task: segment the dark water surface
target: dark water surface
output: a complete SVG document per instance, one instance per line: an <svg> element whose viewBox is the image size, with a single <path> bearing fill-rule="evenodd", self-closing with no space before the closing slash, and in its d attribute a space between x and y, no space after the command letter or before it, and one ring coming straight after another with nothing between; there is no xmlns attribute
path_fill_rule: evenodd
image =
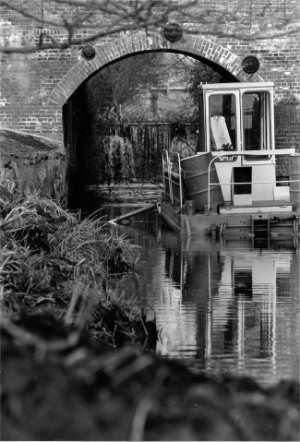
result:
<svg viewBox="0 0 300 442"><path fill-rule="evenodd" d="M145 306L150 316L154 310L160 334L156 352L163 356L182 359L193 368L198 368L213 372L227 371L236 374L250 375L266 385L283 378L299 378L300 330L300 253L291 244L275 245L262 245L255 247L250 243L232 242L223 244L195 238L185 239L161 228L156 215L149 211L147 215L140 216L129 226L118 227L120 231L126 233L133 243L140 246L139 278L136 285L139 299ZM132 290L132 286L128 285L124 289Z"/></svg>

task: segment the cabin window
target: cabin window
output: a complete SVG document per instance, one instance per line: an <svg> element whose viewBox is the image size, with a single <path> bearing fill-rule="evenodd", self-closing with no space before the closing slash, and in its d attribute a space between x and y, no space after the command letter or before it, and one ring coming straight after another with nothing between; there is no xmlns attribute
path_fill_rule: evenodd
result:
<svg viewBox="0 0 300 442"><path fill-rule="evenodd" d="M233 170L234 190L234 194L238 195L239 194L250 194L252 191L251 183L252 181L252 168L250 167L234 167Z"/></svg>
<svg viewBox="0 0 300 442"><path fill-rule="evenodd" d="M268 106L270 97L267 92L247 92L243 94L242 107L243 130L244 146L244 150L263 150L268 149L269 141L270 137L269 132L270 128L268 122Z"/></svg>
<svg viewBox="0 0 300 442"><path fill-rule="evenodd" d="M229 151L236 150L236 96L233 94L214 94L209 97L209 114L210 136L210 149L213 151L220 150Z"/></svg>

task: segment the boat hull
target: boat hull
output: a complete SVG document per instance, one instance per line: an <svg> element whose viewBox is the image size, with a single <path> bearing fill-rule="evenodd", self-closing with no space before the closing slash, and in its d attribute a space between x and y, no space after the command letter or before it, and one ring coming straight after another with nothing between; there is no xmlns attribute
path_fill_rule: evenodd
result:
<svg viewBox="0 0 300 442"><path fill-rule="evenodd" d="M257 213L221 214L215 213L203 214L199 213L193 214L189 214L179 213L173 206L166 202L161 202L159 209L162 218L171 229L183 235L191 236L195 235L204 237L209 236L234 240L268 238L273 240L294 239L299 238L300 234L300 215L295 212L291 212L285 213L273 211L269 211L269 213Z"/></svg>
<svg viewBox="0 0 300 442"><path fill-rule="evenodd" d="M212 159L212 154L208 152L206 153L200 153L191 157L187 158L181 160L181 166L183 173L184 191L185 199L193 202L193 210L205 212L208 206L208 182L219 183L214 163L211 168L210 178L208 174L209 165ZM211 207L215 209L224 202L221 190L219 185L211 186L210 193L211 203Z"/></svg>

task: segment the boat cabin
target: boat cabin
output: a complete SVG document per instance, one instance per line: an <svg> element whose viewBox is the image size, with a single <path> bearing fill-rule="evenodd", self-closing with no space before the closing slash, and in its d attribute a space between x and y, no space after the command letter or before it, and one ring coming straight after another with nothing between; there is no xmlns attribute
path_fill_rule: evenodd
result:
<svg viewBox="0 0 300 442"><path fill-rule="evenodd" d="M217 175L225 205L240 206L252 205L256 202L284 200L289 201L289 186L276 186L274 123L273 83L234 83L230 84L201 85L204 109L204 126L205 130L204 145L206 152L211 152L212 156L219 159L215 163ZM228 153L237 155L228 155Z"/></svg>
<svg viewBox="0 0 300 442"><path fill-rule="evenodd" d="M268 82L262 83L234 83L200 84L200 93L202 97L200 108L200 151L191 157L179 159L185 193L182 197L194 201L194 210L199 211L208 211L212 210L240 212L239 207L251 207L253 212L255 206L259 206L261 211L263 206L273 206L282 210L283 202L290 203L290 189L288 183L283 181L276 183L276 156L282 154L294 154L294 148L275 151L274 128L274 122L273 83ZM290 204L283 209L292 210ZM175 171L176 167L168 165Z"/></svg>
<svg viewBox="0 0 300 442"><path fill-rule="evenodd" d="M201 84L198 89L201 96L199 113L200 123L198 150L195 154L184 158L177 153L165 152L163 159L163 169L165 197L173 207L178 207L177 213L193 215L199 213L224 215L243 214L291 214L295 208L300 209L300 155L295 153L295 149L275 149L274 124L274 86L272 82L244 83L235 83ZM292 156L290 176L299 179L276 180L276 159L281 155ZM291 192L293 192L293 197L291 202Z"/></svg>

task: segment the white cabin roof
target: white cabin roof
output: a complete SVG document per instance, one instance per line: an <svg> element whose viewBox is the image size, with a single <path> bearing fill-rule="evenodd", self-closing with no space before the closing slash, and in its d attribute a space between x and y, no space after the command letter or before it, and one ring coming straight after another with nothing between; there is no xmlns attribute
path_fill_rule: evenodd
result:
<svg viewBox="0 0 300 442"><path fill-rule="evenodd" d="M205 91L216 91L221 90L219 91L228 90L239 90L243 89L252 90L262 90L269 89L274 87L274 83L272 82L235 82L233 83L217 83L207 84L201 83L199 84L199 88Z"/></svg>

